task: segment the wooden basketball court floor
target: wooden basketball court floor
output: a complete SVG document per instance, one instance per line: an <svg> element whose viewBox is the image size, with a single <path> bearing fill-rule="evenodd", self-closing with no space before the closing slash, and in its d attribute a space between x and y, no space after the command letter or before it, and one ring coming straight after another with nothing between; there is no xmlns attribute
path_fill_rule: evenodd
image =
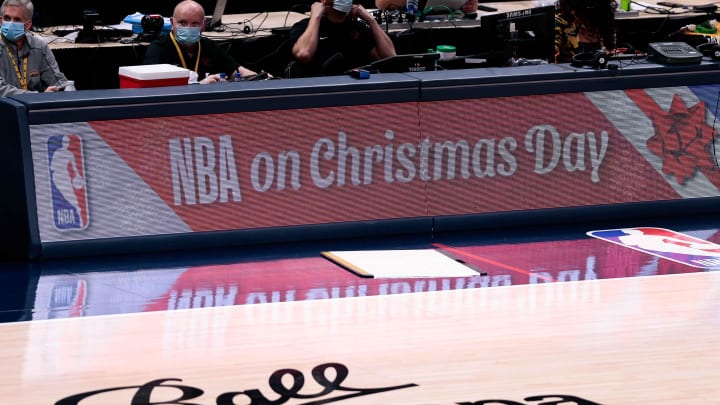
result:
<svg viewBox="0 0 720 405"><path fill-rule="evenodd" d="M683 265L586 236L591 225L570 229L538 227L510 232L488 231L435 237L433 247L446 249L487 274L471 277L380 279L360 278L318 255L321 244L236 249L222 252L66 260L30 264L4 263L1 271L0 377L0 404L16 405L285 404L708 404L720 403L720 272ZM716 243L720 242L720 220L713 219L632 225L665 226ZM358 248L428 247L422 238L388 238L381 241L354 241ZM338 241L331 248L349 248Z"/></svg>

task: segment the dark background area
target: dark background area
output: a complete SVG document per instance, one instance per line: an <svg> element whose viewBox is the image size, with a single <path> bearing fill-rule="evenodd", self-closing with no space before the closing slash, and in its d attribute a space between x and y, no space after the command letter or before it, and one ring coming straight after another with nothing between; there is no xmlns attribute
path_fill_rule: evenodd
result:
<svg viewBox="0 0 720 405"><path fill-rule="evenodd" d="M528 23L538 37L531 41L523 39L510 43L498 37L498 33L505 29L504 14L499 14L495 17L489 17L482 27L447 29L411 29L391 32L390 36L399 54L422 53L439 45L455 45L459 56L476 55L488 57L492 66L502 65L510 56L510 48L517 49L518 57L546 59L547 54L552 52L552 37L554 33L554 19L527 17L515 22L521 25ZM66 48L53 50L61 70L71 79L76 81L77 89L119 88L118 66L141 65L147 45L140 43L120 47ZM139 12L147 14L154 13L169 17L178 0L126 0L121 2L92 0L35 0L36 11L35 26L52 27L59 25L82 25L84 9L96 9L103 24L116 24L129 14ZM245 36L220 41L223 47L242 64L256 71L265 70L277 77L283 77L285 67L290 60L287 32L273 35ZM680 18L616 19L618 46L646 51L649 42L668 41L670 35L683 25L702 22L713 16L696 15ZM257 13L268 11L289 11L306 12L314 0L284 0L264 2L253 2L245 0L229 0L224 14ZM199 0L209 15L214 8L215 0ZM373 7L374 0L355 0L367 7ZM546 21L549 28L542 28L542 21Z"/></svg>
<svg viewBox="0 0 720 405"><path fill-rule="evenodd" d="M62 25L78 25L83 23L83 9L93 9L97 11L103 24L111 25L119 23L125 16L138 12L145 14L159 14L166 17L171 16L172 11L179 0L125 0L121 1L105 0L34 0L35 10L34 26L47 27ZM286 11L298 8L308 10L312 0L279 0L265 1L227 0L225 14L233 14L272 11ZM215 5L215 0L197 0L205 9L207 15L211 15ZM370 7L374 7L374 1L361 0L355 2Z"/></svg>

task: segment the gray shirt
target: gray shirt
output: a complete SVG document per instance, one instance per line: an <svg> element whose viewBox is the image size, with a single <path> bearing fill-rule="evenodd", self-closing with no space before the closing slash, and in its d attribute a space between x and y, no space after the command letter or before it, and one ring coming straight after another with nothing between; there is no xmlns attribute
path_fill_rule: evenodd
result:
<svg viewBox="0 0 720 405"><path fill-rule="evenodd" d="M53 54L46 42L41 37L36 37L30 32L26 32L24 46L19 52L15 43L0 37L0 96L4 96L32 92L43 92L48 86L63 86L67 80L65 76L60 70ZM14 64L9 54L12 54L20 73L24 72L23 59L27 56L27 76L28 91L23 90Z"/></svg>

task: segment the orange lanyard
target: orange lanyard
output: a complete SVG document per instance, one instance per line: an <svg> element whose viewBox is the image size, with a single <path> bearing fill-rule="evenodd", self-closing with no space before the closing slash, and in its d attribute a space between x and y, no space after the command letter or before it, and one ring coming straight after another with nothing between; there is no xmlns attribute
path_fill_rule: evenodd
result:
<svg viewBox="0 0 720 405"><path fill-rule="evenodd" d="M27 76L28 64L28 55L26 55L22 58L23 60L23 71L21 72L19 68L18 64L12 51L8 47L8 55L13 66L18 80L23 90L28 90Z"/></svg>
<svg viewBox="0 0 720 405"><path fill-rule="evenodd" d="M170 31L170 37L175 47L183 67L183 68L188 69L185 59L179 45L176 40L174 34ZM198 40L198 48L194 70L197 74L199 65L201 50L201 44Z"/></svg>

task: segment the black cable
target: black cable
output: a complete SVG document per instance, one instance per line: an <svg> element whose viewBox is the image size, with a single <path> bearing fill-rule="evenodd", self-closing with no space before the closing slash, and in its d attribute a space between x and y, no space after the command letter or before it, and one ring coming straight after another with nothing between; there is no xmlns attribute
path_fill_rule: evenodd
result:
<svg viewBox="0 0 720 405"><path fill-rule="evenodd" d="M645 3L641 3L633 0L631 0L631 4L635 4L643 8L643 11L648 12L654 12L660 14L677 14L666 8L654 7L649 5Z"/></svg>
<svg viewBox="0 0 720 405"><path fill-rule="evenodd" d="M269 16L269 12L265 11L260 13L253 17L247 20L247 23L249 23L253 32L255 34L256 34L267 20ZM262 20L257 24L257 28L256 29L252 29L253 27L253 20L254 20L262 15L263 16Z"/></svg>
<svg viewBox="0 0 720 405"><path fill-rule="evenodd" d="M650 33L654 36L661 32L664 26L669 20L671 15L677 14L668 9L664 8L660 8L649 6L645 4L637 2L638 1L631 0L631 4L636 4L644 8L644 11L650 13L654 12L658 14L662 14L666 16L661 22L659 26L656 30Z"/></svg>
<svg viewBox="0 0 720 405"><path fill-rule="evenodd" d="M638 52L632 44L626 42L618 44L616 48L608 53L608 62L616 62L619 70L625 67L632 65L644 63L648 63L648 54L644 52ZM629 59L625 58L619 59L612 59L615 58L619 58L618 54L623 56L632 55ZM618 51L623 49L625 50L618 53Z"/></svg>

